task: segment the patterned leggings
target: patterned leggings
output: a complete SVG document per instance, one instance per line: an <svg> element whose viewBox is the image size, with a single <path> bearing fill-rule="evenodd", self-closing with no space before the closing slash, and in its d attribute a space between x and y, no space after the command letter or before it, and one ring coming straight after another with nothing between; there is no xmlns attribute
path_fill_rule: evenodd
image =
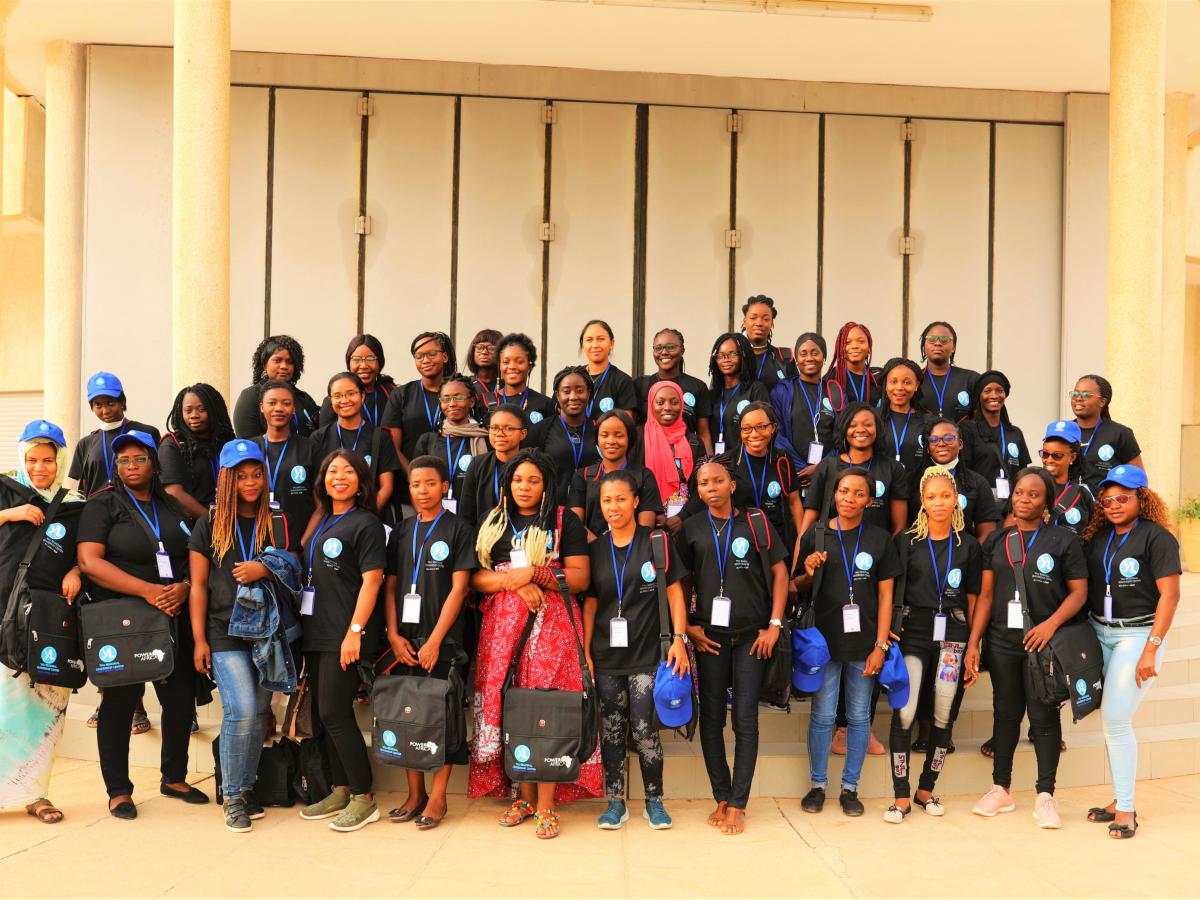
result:
<svg viewBox="0 0 1200 900"><path fill-rule="evenodd" d="M604 772L606 798L626 797L625 763L627 755L627 734L631 731L639 759L646 797L661 797L663 793L663 750L657 729L653 696L654 680L653 672L625 675L608 675L597 673L596 680L602 715L601 750Z"/></svg>

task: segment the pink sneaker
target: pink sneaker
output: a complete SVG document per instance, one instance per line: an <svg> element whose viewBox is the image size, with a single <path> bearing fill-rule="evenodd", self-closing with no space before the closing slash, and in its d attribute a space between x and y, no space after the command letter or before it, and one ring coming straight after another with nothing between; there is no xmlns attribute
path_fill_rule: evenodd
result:
<svg viewBox="0 0 1200 900"><path fill-rule="evenodd" d="M1060 829L1062 825L1054 796L1044 792L1038 794L1035 803L1033 814L1038 827L1046 829Z"/></svg>
<svg viewBox="0 0 1200 900"><path fill-rule="evenodd" d="M986 817L992 817L998 813L1005 812L1012 812L1015 808L1015 803L1010 791L998 785L993 785L989 791L976 803L971 812Z"/></svg>

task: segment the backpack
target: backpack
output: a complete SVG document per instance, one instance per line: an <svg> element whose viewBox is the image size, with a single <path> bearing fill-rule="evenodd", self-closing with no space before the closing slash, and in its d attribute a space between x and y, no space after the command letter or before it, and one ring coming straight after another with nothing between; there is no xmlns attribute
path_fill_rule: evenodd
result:
<svg viewBox="0 0 1200 900"><path fill-rule="evenodd" d="M792 654L791 631L789 622L785 619L782 629L771 655L765 664L759 698L778 708L790 710L789 702L792 682ZM770 532L765 515L758 509L748 509L746 513L747 521L761 566L768 595L773 592L773 577L767 553L772 546Z"/></svg>

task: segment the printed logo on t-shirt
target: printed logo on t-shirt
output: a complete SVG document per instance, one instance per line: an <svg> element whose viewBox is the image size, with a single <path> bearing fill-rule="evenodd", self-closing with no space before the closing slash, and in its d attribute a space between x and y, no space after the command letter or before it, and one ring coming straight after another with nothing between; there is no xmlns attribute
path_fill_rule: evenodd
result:
<svg viewBox="0 0 1200 900"><path fill-rule="evenodd" d="M614 407L614 400L610 397L605 397L600 400L598 406L601 412L604 413L610 412Z"/></svg>
<svg viewBox="0 0 1200 900"><path fill-rule="evenodd" d="M60 523L56 522L50 524L46 530L46 537L47 537L53 540L61 540L66 534L66 527Z"/></svg>
<svg viewBox="0 0 1200 900"><path fill-rule="evenodd" d="M1127 578L1134 578L1140 571L1140 564L1138 560L1133 558L1126 558L1120 563L1119 568L1120 574Z"/></svg>
<svg viewBox="0 0 1200 900"><path fill-rule="evenodd" d="M740 559L744 559L749 551L750 544L748 540L743 537L738 537L732 541L731 548L735 556Z"/></svg>
<svg viewBox="0 0 1200 900"><path fill-rule="evenodd" d="M339 538L329 538L322 544L322 551L325 556L330 559L335 559L339 557L343 549L343 545Z"/></svg>
<svg viewBox="0 0 1200 900"><path fill-rule="evenodd" d="M824 397L821 404L825 410L832 412L833 408L830 400L828 397Z"/></svg>
<svg viewBox="0 0 1200 900"><path fill-rule="evenodd" d="M539 424L543 419L543 414L538 411L532 411L529 415L529 419L532 424Z"/></svg>
<svg viewBox="0 0 1200 900"><path fill-rule="evenodd" d="M1079 524L1082 518L1082 514L1080 510L1076 508L1072 508L1067 510L1064 517L1066 522L1071 525L1075 525Z"/></svg>
<svg viewBox="0 0 1200 900"><path fill-rule="evenodd" d="M1099 459L1103 461L1108 461L1112 459L1115 454L1114 448L1108 444L1104 444L1099 449L1097 454Z"/></svg>
<svg viewBox="0 0 1200 900"><path fill-rule="evenodd" d="M955 589L959 588L962 582L962 572L960 568L955 567L950 570L947 576L947 583L948 587Z"/></svg>
<svg viewBox="0 0 1200 900"><path fill-rule="evenodd" d="M1055 562L1052 556L1048 553L1043 553L1037 559L1036 564L1039 571L1044 574L1048 574L1053 571Z"/></svg>
<svg viewBox="0 0 1200 900"><path fill-rule="evenodd" d="M881 498L885 495L886 487L882 480L877 479L875 483L875 494L876 498Z"/></svg>
<svg viewBox="0 0 1200 900"><path fill-rule="evenodd" d="M737 404L736 411L737 415L741 415L745 408L749 405L750 401L744 399Z"/></svg>
<svg viewBox="0 0 1200 900"><path fill-rule="evenodd" d="M364 459L367 465L370 466L372 462L372 456L369 454L365 454Z"/></svg>
<svg viewBox="0 0 1200 900"><path fill-rule="evenodd" d="M449 549L448 544L444 541L438 540L430 547L430 558L439 562L444 561L449 556Z"/></svg>
<svg viewBox="0 0 1200 900"><path fill-rule="evenodd" d="M1018 458L1019 454L1017 443L1009 441L1007 445L1008 456L1015 459Z"/></svg>
<svg viewBox="0 0 1200 900"><path fill-rule="evenodd" d="M683 399L684 404L689 408L695 407L696 397L690 392L684 392Z"/></svg>
<svg viewBox="0 0 1200 900"><path fill-rule="evenodd" d="M958 502L961 509L965 510L967 506L968 502L966 495L959 492L958 497Z"/></svg>
<svg viewBox="0 0 1200 900"><path fill-rule="evenodd" d="M641 576L644 582L649 583L654 581L656 577L656 571L652 561L647 561L641 568Z"/></svg>
<svg viewBox="0 0 1200 900"><path fill-rule="evenodd" d="M772 481L768 484L766 492L769 498L778 498L782 491L780 483L776 481Z"/></svg>
<svg viewBox="0 0 1200 900"><path fill-rule="evenodd" d="M465 455L460 458L458 465L459 470L465 473L470 467L473 457L470 455Z"/></svg>
<svg viewBox="0 0 1200 900"><path fill-rule="evenodd" d="M855 560L855 565L858 570L865 572L870 570L874 562L873 556L865 550L856 555Z"/></svg>
<svg viewBox="0 0 1200 900"><path fill-rule="evenodd" d="M306 480L307 476L306 468L302 465L295 465L290 472L290 476L294 484L301 484Z"/></svg>
<svg viewBox="0 0 1200 900"><path fill-rule="evenodd" d="M968 392L964 390L958 392L957 399L959 405L965 407L969 405L970 397Z"/></svg>

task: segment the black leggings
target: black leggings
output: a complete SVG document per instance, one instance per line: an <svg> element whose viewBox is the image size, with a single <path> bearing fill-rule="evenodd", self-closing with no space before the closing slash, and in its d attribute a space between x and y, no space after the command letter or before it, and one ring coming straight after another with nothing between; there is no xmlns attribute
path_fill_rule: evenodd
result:
<svg viewBox="0 0 1200 900"><path fill-rule="evenodd" d="M626 675L597 674L596 683L602 713L601 753L604 770L606 798L621 798L626 796L626 779L627 733L631 733L638 755L646 798L662 798L664 755L657 727L653 694L655 672L643 672Z"/></svg>
<svg viewBox="0 0 1200 900"><path fill-rule="evenodd" d="M759 739L759 701L765 661L750 655L750 649L758 632L753 631L734 637L709 634L710 638L721 643L719 654L696 653L700 692L699 726L702 749L714 799L740 809L747 805L757 759ZM734 765L731 779L724 738L727 691L733 686L732 723L735 738Z"/></svg>
<svg viewBox="0 0 1200 900"><path fill-rule="evenodd" d="M910 679L910 699L903 708L893 710L889 743L891 756L894 797L909 798L912 729L922 697L927 691L932 698L931 711L933 722L918 790L929 792L933 791L949 750L951 733L963 692L962 677L966 643L962 641L934 642L931 631L923 633L907 629L902 632L900 647Z"/></svg>
<svg viewBox="0 0 1200 900"><path fill-rule="evenodd" d="M989 667L993 688L994 723L993 736L994 759L993 768L993 783L1010 789L1014 754L1019 741L1022 718L1028 712L1036 757L1038 774L1036 788L1039 793L1054 793L1057 768L1061 751L1062 730L1058 707L1038 702L1030 697L1027 685L1025 652L993 644L989 652Z"/></svg>
<svg viewBox="0 0 1200 900"><path fill-rule="evenodd" d="M313 717L322 727L334 785L349 785L352 794L364 794L372 791L372 775L366 745L356 720L354 709L355 698L360 684L360 677L356 665L342 671L339 651L310 651L305 654L307 675L313 699Z"/></svg>

